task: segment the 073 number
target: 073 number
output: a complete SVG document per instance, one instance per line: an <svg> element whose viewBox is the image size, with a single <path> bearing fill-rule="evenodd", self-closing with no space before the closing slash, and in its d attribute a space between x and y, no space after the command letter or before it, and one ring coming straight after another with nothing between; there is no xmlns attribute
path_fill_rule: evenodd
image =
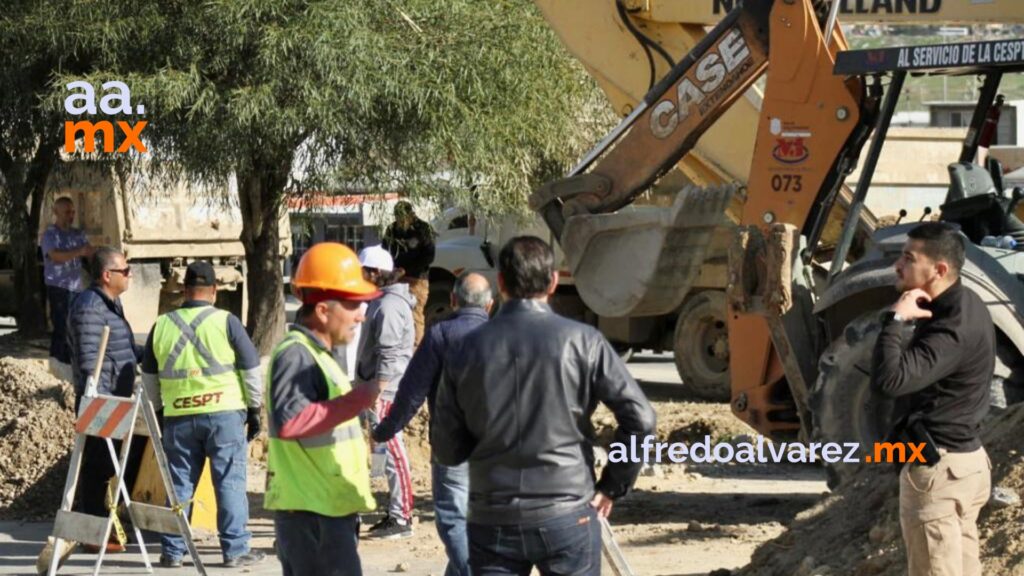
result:
<svg viewBox="0 0 1024 576"><path fill-rule="evenodd" d="M781 191L788 192L798 192L802 191L802 175L787 175L774 174L771 179L771 186L773 190L777 192Z"/></svg>

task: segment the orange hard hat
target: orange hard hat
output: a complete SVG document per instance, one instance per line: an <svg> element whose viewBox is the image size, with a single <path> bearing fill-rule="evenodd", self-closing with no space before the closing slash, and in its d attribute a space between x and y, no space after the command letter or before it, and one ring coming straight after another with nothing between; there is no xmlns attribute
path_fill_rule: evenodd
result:
<svg viewBox="0 0 1024 576"><path fill-rule="evenodd" d="M292 278L292 285L296 295L305 303L314 303L329 299L354 300L369 300L379 296L380 292L376 285L364 279L361 265L356 254L348 247L342 244L333 242L323 242L314 245L304 253Z"/></svg>

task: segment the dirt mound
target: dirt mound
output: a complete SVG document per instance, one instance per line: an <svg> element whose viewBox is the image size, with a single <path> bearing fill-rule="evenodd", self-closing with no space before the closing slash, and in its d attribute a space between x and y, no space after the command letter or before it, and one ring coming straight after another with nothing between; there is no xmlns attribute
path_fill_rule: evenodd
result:
<svg viewBox="0 0 1024 576"><path fill-rule="evenodd" d="M810 509L798 515L785 533L758 548L748 566L738 574L752 576L902 576L906 570L899 520L898 479L890 466L869 466L857 473L851 481ZM1024 574L1024 527L1020 507L998 508L990 504L982 510L979 525L985 574ZM1024 405L1019 405L988 421L983 441L993 464L992 477L993 485L1007 487L1024 496L1024 436L1019 433L1024 425Z"/></svg>
<svg viewBox="0 0 1024 576"><path fill-rule="evenodd" d="M1 357L0 362L0 519L34 519L52 517L59 506L73 439L74 417L74 395L71 386L51 376L47 371L44 361Z"/></svg>
<svg viewBox="0 0 1024 576"><path fill-rule="evenodd" d="M728 404L717 404L693 402L665 401L651 402L657 414L657 439L662 442L683 442L690 443L704 440L705 436L710 436L713 442L727 441L741 435L752 434L751 430L741 421L734 417ZM613 435L616 424L613 414L602 404L597 409L592 418L598 443L605 447L613 441Z"/></svg>

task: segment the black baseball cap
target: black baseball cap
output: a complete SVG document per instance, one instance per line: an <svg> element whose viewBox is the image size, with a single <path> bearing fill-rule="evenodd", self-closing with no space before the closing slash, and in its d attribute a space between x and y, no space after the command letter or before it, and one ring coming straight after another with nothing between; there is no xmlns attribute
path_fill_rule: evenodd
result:
<svg viewBox="0 0 1024 576"><path fill-rule="evenodd" d="M184 283L186 287L193 287L216 286L216 275L213 267L209 262L203 261L194 261L187 266Z"/></svg>

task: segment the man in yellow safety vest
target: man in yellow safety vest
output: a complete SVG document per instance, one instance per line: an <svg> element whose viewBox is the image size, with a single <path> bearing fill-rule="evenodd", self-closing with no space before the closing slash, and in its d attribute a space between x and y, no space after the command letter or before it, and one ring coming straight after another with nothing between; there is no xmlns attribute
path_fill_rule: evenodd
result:
<svg viewBox="0 0 1024 576"><path fill-rule="evenodd" d="M178 310L159 316L149 336L142 361L142 377L155 408L162 410L163 442L176 495L179 501L188 503L192 499L206 459L210 460L213 485L218 508L217 521L221 548L226 568L249 566L264 560L265 553L249 550L250 532L246 529L249 513L246 492L248 442L259 433L262 387L258 354L238 317L214 307L217 291L215 270L209 262L195 261L187 267L185 278L185 302ZM165 534L162 539L161 567L180 567L186 549L182 536Z"/></svg>
<svg viewBox="0 0 1024 576"><path fill-rule="evenodd" d="M275 511L276 545L284 576L329 575L362 576L357 549L360 513L373 511L375 504L370 488L367 447L357 414L373 405L380 391L373 382L354 388L332 353L335 347L352 343L357 326L364 320L364 302L380 296L377 286L365 280L355 252L339 243L319 243L304 253L291 282L303 304L297 315L296 323L275 349L271 358L268 398L269 427L268 474L265 508Z"/></svg>

